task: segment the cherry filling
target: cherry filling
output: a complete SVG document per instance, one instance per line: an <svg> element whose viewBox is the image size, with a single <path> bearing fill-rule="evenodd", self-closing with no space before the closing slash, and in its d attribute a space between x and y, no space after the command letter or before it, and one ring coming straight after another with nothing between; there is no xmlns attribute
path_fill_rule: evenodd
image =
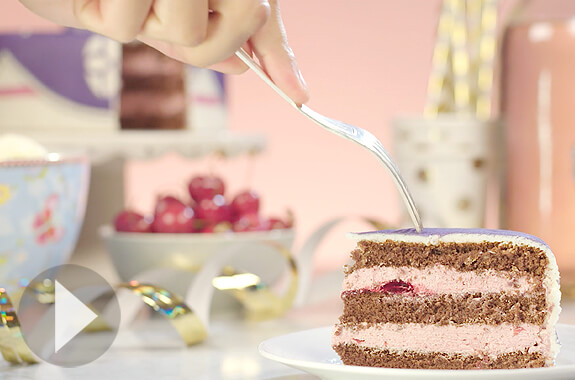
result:
<svg viewBox="0 0 575 380"><path fill-rule="evenodd" d="M371 288L364 288L359 290L355 290L343 292L342 296L344 297L351 293L388 293L393 294L410 293L414 293L414 288L411 283L399 280L394 280L378 286Z"/></svg>
<svg viewBox="0 0 575 380"><path fill-rule="evenodd" d="M415 287L410 283L399 280L393 280L374 289L374 291L378 292L393 293L406 293L413 292Z"/></svg>

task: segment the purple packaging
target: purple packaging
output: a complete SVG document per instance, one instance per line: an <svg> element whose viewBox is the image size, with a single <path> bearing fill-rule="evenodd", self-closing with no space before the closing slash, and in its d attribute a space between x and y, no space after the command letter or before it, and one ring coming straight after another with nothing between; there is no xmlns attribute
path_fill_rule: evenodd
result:
<svg viewBox="0 0 575 380"><path fill-rule="evenodd" d="M121 70L122 48L121 44L103 36L86 31L69 28L57 33L0 34L0 131L67 131L114 131L120 129L119 116L119 94L121 86ZM185 82L187 103L189 109L186 127L197 132L214 133L227 128L227 111L225 76L214 71L187 66Z"/></svg>
<svg viewBox="0 0 575 380"><path fill-rule="evenodd" d="M121 45L105 37L85 31L73 29L66 29L60 33L48 33L23 35L19 34L0 34L0 129L13 130L43 130L47 128L51 130L84 130L88 129L109 130L118 128L116 103L120 80L119 64L121 57Z"/></svg>

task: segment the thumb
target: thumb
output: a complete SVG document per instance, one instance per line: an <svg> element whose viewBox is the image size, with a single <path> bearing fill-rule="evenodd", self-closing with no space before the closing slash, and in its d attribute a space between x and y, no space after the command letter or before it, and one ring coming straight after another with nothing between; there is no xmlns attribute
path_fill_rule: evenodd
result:
<svg viewBox="0 0 575 380"><path fill-rule="evenodd" d="M281 17L278 0L269 0L271 12L267 22L250 39L251 46L263 68L271 78L275 84L279 87L293 100L298 104L303 104L309 100L309 94L307 86L299 69L293 52L288 43L284 26Z"/></svg>

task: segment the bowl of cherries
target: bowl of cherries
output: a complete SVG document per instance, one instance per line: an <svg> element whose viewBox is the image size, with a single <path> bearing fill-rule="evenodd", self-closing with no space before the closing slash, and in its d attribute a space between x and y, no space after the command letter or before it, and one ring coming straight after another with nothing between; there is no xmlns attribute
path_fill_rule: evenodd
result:
<svg viewBox="0 0 575 380"><path fill-rule="evenodd" d="M164 268L174 268L189 273L197 272L207 260L219 252L230 249L241 250L241 254L235 255L232 265L237 270L258 272L270 280L280 275L284 268L278 255L270 255L269 251L279 246L288 250L292 247L294 237L293 218L291 213L283 217L264 216L260 209L261 198L256 191L249 189L230 195L226 194L226 184L220 177L212 175L199 175L192 178L187 184L189 196L184 199L171 195L162 195L157 197L153 212L148 215L128 209L120 210L116 215L112 224L104 226L99 230L121 281L131 281L147 271ZM184 284L179 284L180 291Z"/></svg>

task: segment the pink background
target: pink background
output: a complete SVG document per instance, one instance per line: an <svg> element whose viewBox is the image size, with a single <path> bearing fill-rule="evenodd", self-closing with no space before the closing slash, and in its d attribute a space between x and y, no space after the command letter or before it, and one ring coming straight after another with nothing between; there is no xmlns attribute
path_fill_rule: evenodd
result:
<svg viewBox="0 0 575 380"><path fill-rule="evenodd" d="M345 216L353 217L330 235L329 240L318 253L316 265L320 269L338 269L346 261L352 244L345 239L343 232L350 230L363 230L371 228L354 216L369 216L395 225L399 225L400 204L390 176L371 154L357 146L325 131L296 112L253 74L229 77L229 128L234 131L265 134L268 144L265 152L254 158L241 157L223 161L214 157L190 163L174 156L168 156L155 163L132 162L128 167L127 184L127 203L145 211L150 208L156 191L182 190L187 179L194 173L211 170L226 178L232 193L248 185L262 194L264 214L282 214L288 207L294 211L298 229L295 251L315 228L332 217ZM369 129L392 151L390 140L390 122L396 115L421 114L424 105L440 0L363 0L357 3L346 0L318 0L314 1L282 1L282 11L290 42L311 92L310 107L324 114ZM52 25L32 15L15 0L4 0L0 5L0 31L51 29ZM503 14L507 15L515 1L505 1Z"/></svg>

